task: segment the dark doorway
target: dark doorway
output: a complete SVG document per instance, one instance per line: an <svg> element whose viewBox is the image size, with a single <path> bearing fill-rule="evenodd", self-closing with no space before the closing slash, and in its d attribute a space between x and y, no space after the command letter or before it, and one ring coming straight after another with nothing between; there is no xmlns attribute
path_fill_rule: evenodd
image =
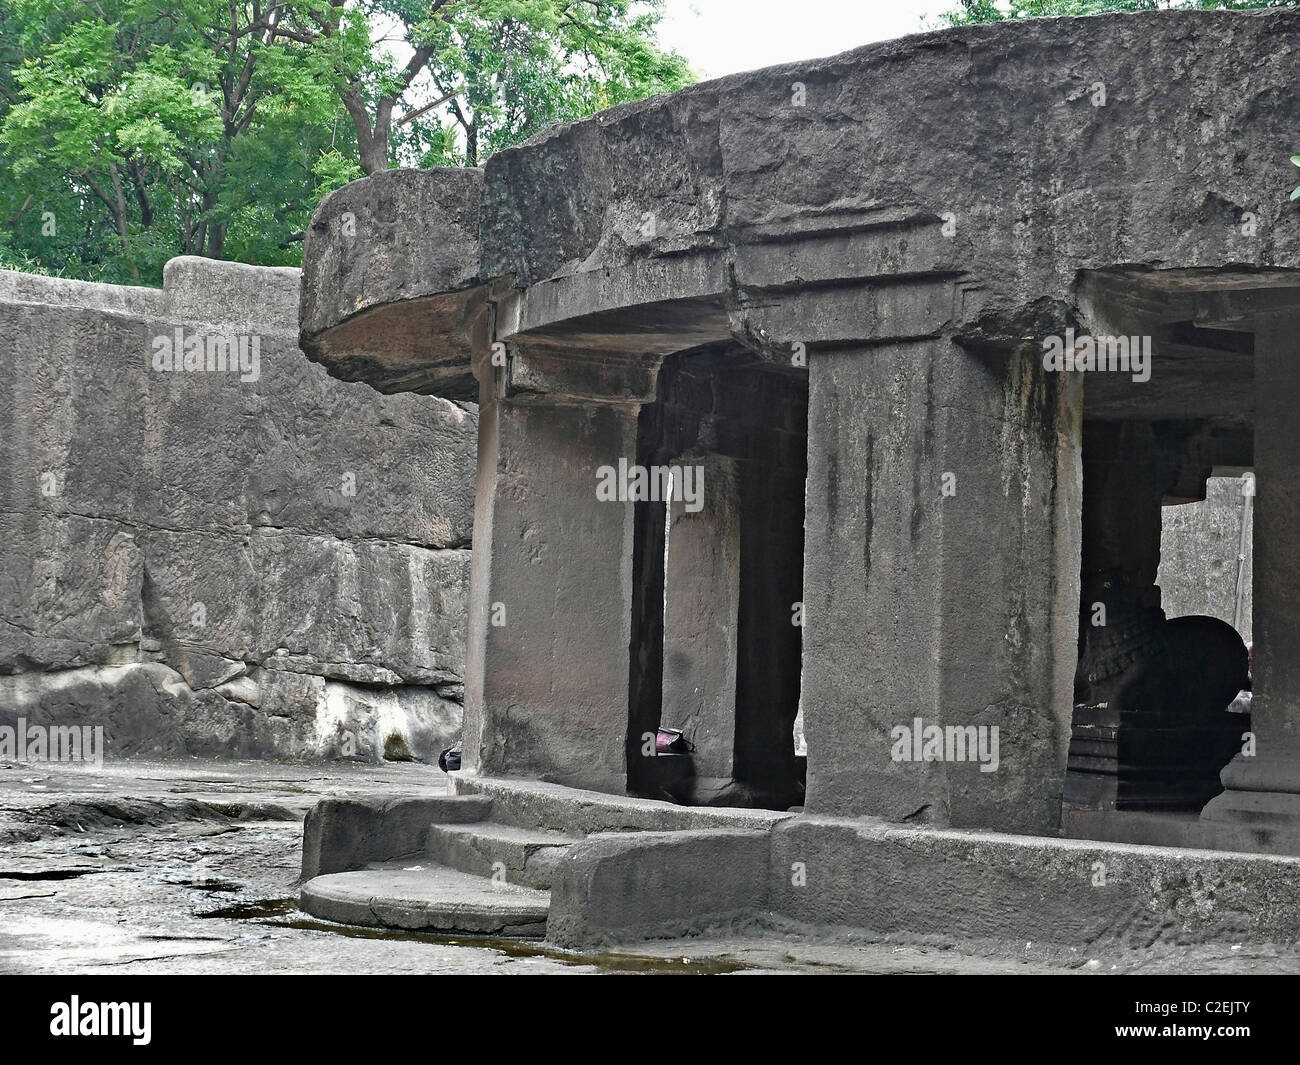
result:
<svg viewBox="0 0 1300 1065"><path fill-rule="evenodd" d="M800 690L804 494L806 477L807 377L761 360L740 345L728 343L680 353L666 359L659 374L657 401L641 409L636 464L646 472L655 497L635 500L630 698L627 755L629 793L696 805L746 806L784 809L802 802L802 759L796 757L793 732ZM683 732L678 750L661 752L653 739L662 727Z"/></svg>

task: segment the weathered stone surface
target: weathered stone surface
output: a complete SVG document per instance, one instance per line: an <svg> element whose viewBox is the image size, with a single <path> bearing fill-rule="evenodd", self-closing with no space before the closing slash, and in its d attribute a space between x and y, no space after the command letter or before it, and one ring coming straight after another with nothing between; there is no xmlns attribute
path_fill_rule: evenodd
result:
<svg viewBox="0 0 1300 1065"><path fill-rule="evenodd" d="M20 717L29 725L103 727L104 758L204 756L249 757L270 755L291 749L291 737L276 734L276 730L292 728L291 718L268 719L246 702L227 699L215 690L193 691L180 674L160 663L146 662L111 666L89 666L48 673L30 672L0 677L0 720L11 726Z"/></svg>
<svg viewBox="0 0 1300 1065"><path fill-rule="evenodd" d="M1028 359L988 365L953 345L893 344L870 352L827 353L812 366L809 420L823 435L810 445L805 576L804 700L809 761L807 809L822 814L878 813L890 819L1051 832L1059 822L1076 649L1077 571L1057 572L1057 559L1078 557L1078 454L1071 442L1078 429L1081 399L1077 381L1050 377ZM954 750L920 761L913 733L931 727L980 729L989 740L984 759Z"/></svg>
<svg viewBox="0 0 1300 1065"><path fill-rule="evenodd" d="M444 236L455 257L423 266L430 301L484 289L495 311L490 336L470 338L485 405L467 677L466 767L617 790L633 768L633 743L659 692L647 679L675 649L623 623L654 597L641 572L650 548L635 508L596 510L582 487L596 465L634 458L634 440L607 424L652 401L666 358L700 358L705 346L740 342L772 370L809 379L802 693L809 749L809 809L1050 832L1058 826L1078 621L1083 419L1186 419L1188 441L1226 434L1247 445L1253 371L1233 331L1294 301L1300 221L1278 192L1288 184L1285 144L1300 97L1285 58L1300 38L1300 16L1291 11L1247 14L1196 12L1027 21L943 31L711 82L555 129L492 157L484 171L476 250L450 178L386 178L372 186L380 202L429 203L428 245ZM1122 323L1156 335L1159 374L1139 387L1122 374L1094 383L1046 372L1039 345L1045 334ZM449 364L390 325L374 341L317 353L333 373L435 392ZM890 760L891 729L914 721L1001 729L1004 756L996 773L972 764L899 765ZM406 307L408 252L373 286L350 274L352 261L320 273L321 344L344 337L347 308ZM755 658L777 659L763 639L796 596L741 613L736 692L737 730L777 740L748 724ZM325 241L341 208L361 199L360 185L319 216ZM552 555L567 537L588 549L580 562ZM1201 455L1182 455L1169 476L1182 482ZM798 699L786 698L768 715L785 727ZM633 719L621 760L615 747L629 702ZM356 262L384 261L377 247L350 251ZM742 564L740 602L758 598ZM736 768L755 754L737 740ZM1157 496L1144 529L1158 532ZM489 626L497 606L511 621ZM567 660L581 646L583 670Z"/></svg>
<svg viewBox="0 0 1300 1065"><path fill-rule="evenodd" d="M1067 809L1063 813L1063 835L1074 839L1246 853L1300 856L1300 832L1259 823L1238 823L1188 817L1184 815L1153 812Z"/></svg>
<svg viewBox="0 0 1300 1065"><path fill-rule="evenodd" d="M220 285L214 285L213 261L200 256L178 256L165 263L163 293L166 316L176 320L217 324L224 323L263 324L277 326L292 315L298 297L300 282L300 270L284 267L260 267L243 263L225 262L220 263Z"/></svg>
<svg viewBox="0 0 1300 1065"><path fill-rule="evenodd" d="M165 314L167 296L164 291L153 288L95 283L30 274L4 269L0 274L0 302L56 305L93 306L108 311L141 317L155 317Z"/></svg>
<svg viewBox="0 0 1300 1065"><path fill-rule="evenodd" d="M521 405L488 410L494 436L492 455L481 458L479 493L496 493L494 530L488 547L496 564L490 579L474 581L466 678L465 767L497 775L533 775L578 787L622 792L626 781L627 648L630 640L632 507L629 502L598 502L595 492L595 465L614 462L634 450L636 418L624 407L546 408Z"/></svg>
<svg viewBox="0 0 1300 1065"><path fill-rule="evenodd" d="M546 892L505 884L497 884L484 878L442 868L429 863L404 861L387 863L364 870L323 875L304 884L300 902L305 911L317 917L349 924L419 930L497 935L540 936L545 933L549 900Z"/></svg>
<svg viewBox="0 0 1300 1065"><path fill-rule="evenodd" d="M480 821L488 817L492 808L492 799L478 796L437 795L421 798L325 799L314 805L307 814L304 829L302 880L309 880L320 875L358 869L369 863L415 854L423 850L430 826L435 823L460 823Z"/></svg>
<svg viewBox="0 0 1300 1065"><path fill-rule="evenodd" d="M1300 440L1295 433L1295 413L1300 401L1300 379L1295 360L1296 335L1300 327L1300 313L1263 316L1255 329L1256 420L1255 425L1256 518L1254 555L1261 578L1254 590L1254 636L1252 680L1251 730L1259 748L1244 745L1220 775L1226 790L1203 808L1201 819L1294 832L1300 828L1300 652L1300 472Z"/></svg>
<svg viewBox="0 0 1300 1065"><path fill-rule="evenodd" d="M438 551L381 541L343 541L270 533L252 538L261 605L256 630L256 655L283 659L282 665L351 679L384 683L383 675L365 676L360 667L388 671L396 682L431 684L462 679L464 668L464 619L468 594L470 551Z"/></svg>
<svg viewBox="0 0 1300 1065"><path fill-rule="evenodd" d="M380 540L350 540L254 528L238 540L208 533L143 533L152 560L145 600L146 632L160 635L163 657L184 672L197 655L214 655L360 682L384 684L458 682L463 676L464 646L463 617L468 596L469 550L438 551Z"/></svg>
<svg viewBox="0 0 1300 1065"><path fill-rule="evenodd" d="M730 779L734 770L733 753L736 741L736 684L738 612L740 589L740 535L739 500L732 462L719 456L701 465L711 504L708 510L688 511L684 502L671 502L663 613L664 623L662 724L682 729L693 749L693 761L697 775Z"/></svg>
<svg viewBox="0 0 1300 1065"><path fill-rule="evenodd" d="M1237 562L1244 513L1241 477L1210 477L1206 485L1205 500L1163 508L1158 581L1163 609L1169 618L1198 613L1215 617L1232 624L1236 610ZM1248 528L1245 544L1242 607L1237 629L1246 641L1252 638L1252 594L1253 530Z"/></svg>
<svg viewBox="0 0 1300 1065"><path fill-rule="evenodd" d="M418 760L436 764L438 753L459 738L461 722L461 705L440 697L432 688L421 685L382 687L358 686L327 680L324 684L324 703L317 716L317 755L325 757L354 757L369 761L380 761L386 757L387 741L392 736L400 737L402 746Z"/></svg>
<svg viewBox="0 0 1300 1065"><path fill-rule="evenodd" d="M489 317L484 291L478 285L478 236L482 170L448 167L434 170L389 170L352 183L332 193L316 209L304 248L305 273L301 301L301 345L310 357L330 366L331 372L345 380L365 380L383 392L414 391L477 400L478 387L469 371L469 350L488 339Z"/></svg>
<svg viewBox="0 0 1300 1065"><path fill-rule="evenodd" d="M574 847L559 861L551 891L551 911L547 929L548 940L567 947L588 948L605 943L684 935L710 925L735 920L765 908L768 895L770 838L764 830L713 829L659 833L597 835Z"/></svg>
<svg viewBox="0 0 1300 1065"><path fill-rule="evenodd" d="M115 521L68 515L25 515L13 509L0 509L0 636L0 673L46 665L72 666L109 661L118 649L136 644L140 636L143 554L135 534ZM14 469L24 480L27 471Z"/></svg>
<svg viewBox="0 0 1300 1065"><path fill-rule="evenodd" d="M182 674L157 661L0 675L0 724L12 726L21 718L29 725L102 727L104 759L189 756L257 758L384 760L386 739L396 734L417 759L428 762L460 735L461 707L425 685L358 686L303 673L264 669L209 687L194 689Z"/></svg>
<svg viewBox="0 0 1300 1065"><path fill-rule="evenodd" d="M588 791L545 782L484 777L458 773L451 777L456 794L482 796L493 800L493 820L522 827L538 827L583 835L613 831L640 830L654 832L712 828L763 828L794 815L766 810L683 807L664 801Z"/></svg>
<svg viewBox="0 0 1300 1065"><path fill-rule="evenodd" d="M806 923L868 928L874 931L1076 944L1113 942L1143 948L1154 942L1265 941L1275 937L1291 938L1300 922L1296 901L1300 859L1243 855L979 833L913 829L868 821L798 818L776 825L772 832L771 904L779 911ZM803 876L791 877L793 863L801 863Z"/></svg>
<svg viewBox="0 0 1300 1065"><path fill-rule="evenodd" d="M191 753L299 757L336 756L339 723L356 734L354 757L382 757L385 729L399 731L420 757L433 756L455 736L463 666L477 409L417 396L381 397L362 385L340 385L296 347L299 272L185 258L168 263L163 291L127 289L0 273L0 418L10 428L0 446L0 674L22 673L25 706L45 684L61 711L96 713L123 738L115 753ZM155 355L193 338L243 338L245 363L223 370L159 370ZM141 719L165 723L153 741L134 733L128 703L138 697ZM0 718L9 721L15 706L0 695ZM121 675L107 667L133 663L139 667Z"/></svg>
<svg viewBox="0 0 1300 1065"><path fill-rule="evenodd" d="M900 273L904 262L926 271L960 268L982 280L983 317L995 332L1069 299L1077 271L1116 263L1296 266L1300 222L1278 193L1290 180L1281 131L1298 102L1287 59L1300 30L1297 13L1184 12L1007 22L900 38L831 57L779 66L705 83L543 132L525 145L495 154L486 166L482 210L482 273L530 285L551 277L611 272L603 290L644 304L663 282L632 286L632 277L681 276L672 260L706 259L725 248L778 240L774 269L750 267L741 252L736 277L741 288L841 276ZM957 223L952 238L911 240L905 229L949 213ZM1259 222L1250 233L1239 224L1247 211ZM1161 174L1160 182L1134 181L1133 174Z"/></svg>
<svg viewBox="0 0 1300 1065"><path fill-rule="evenodd" d="M551 890L558 863L581 838L543 829L530 829L492 823L443 825L435 823L429 826L425 853L431 860L449 868L541 890Z"/></svg>
<svg viewBox="0 0 1300 1065"><path fill-rule="evenodd" d="M1296 890L1300 859L900 826L873 819L844 819L752 813L748 827L733 820L743 811L686 810L650 800L600 795L537 783L481 778L471 783L493 794L492 818L508 814L521 827L478 821L488 811L459 806L447 798L321 802L309 816L305 858L328 835L331 857L359 870L376 855L411 847L431 821L449 826L442 832L466 843L459 849L431 840L432 848L462 871L485 871L486 854L517 867L527 864L528 847L567 845L537 826L561 813L570 830L581 820L597 834L568 846L552 872L548 941L577 948L693 934L735 922L810 932L865 933L941 944L964 940L1015 951L1077 948L1129 950L1165 945L1289 942L1300 927ZM330 881L355 899L364 888L384 900L384 912L362 922L409 928L425 908L442 872L413 855L366 873ZM355 920L341 910L316 908L317 888L308 884L305 908L333 920ZM401 881L382 879L400 870Z"/></svg>

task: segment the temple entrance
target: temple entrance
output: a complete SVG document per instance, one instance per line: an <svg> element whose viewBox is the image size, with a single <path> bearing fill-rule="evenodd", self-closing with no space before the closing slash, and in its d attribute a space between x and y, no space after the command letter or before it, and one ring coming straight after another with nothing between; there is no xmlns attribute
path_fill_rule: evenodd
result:
<svg viewBox="0 0 1300 1065"><path fill-rule="evenodd" d="M1248 572L1238 560L1250 550L1250 516L1242 493L1252 492L1253 335L1236 328L1219 328L1180 318L1178 301L1133 300L1100 275L1086 284L1100 332L1149 339L1156 353L1146 381L1120 374L1097 374L1086 381L1083 444L1083 521L1079 647L1065 799L1067 833L1083 812L1136 811L1194 816L1221 790L1220 771L1240 750L1250 715L1227 710L1250 683L1245 639L1249 638Z"/></svg>
<svg viewBox="0 0 1300 1065"><path fill-rule="evenodd" d="M802 803L804 761L795 754L794 728L800 689L804 490L806 476L807 378L762 361L740 345L727 343L680 353L666 359L658 377L657 401L642 408L638 425L637 470L646 489L635 493L634 583L627 766L629 793L694 805L728 805L782 809Z"/></svg>

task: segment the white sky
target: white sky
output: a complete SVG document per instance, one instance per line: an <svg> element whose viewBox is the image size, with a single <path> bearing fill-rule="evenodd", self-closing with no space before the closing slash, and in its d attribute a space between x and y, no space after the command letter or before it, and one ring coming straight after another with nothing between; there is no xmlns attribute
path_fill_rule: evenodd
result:
<svg viewBox="0 0 1300 1065"><path fill-rule="evenodd" d="M828 56L865 44L924 31L922 20L958 6L955 0L665 0L665 17L658 34L662 46L682 53L702 80L790 61Z"/></svg>

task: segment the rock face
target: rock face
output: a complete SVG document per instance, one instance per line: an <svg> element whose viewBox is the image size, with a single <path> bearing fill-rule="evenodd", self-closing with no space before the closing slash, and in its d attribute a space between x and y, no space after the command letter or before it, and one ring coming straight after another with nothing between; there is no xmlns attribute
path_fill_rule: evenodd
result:
<svg viewBox="0 0 1300 1065"><path fill-rule="evenodd" d="M180 755L380 758L388 735L396 731L416 757L433 758L459 730L463 684L477 408L431 397L379 395L367 386L340 384L308 360L297 347L299 272L188 258L169 262L162 292L0 273L0 506L0 723L104 725L109 756Z"/></svg>
<svg viewBox="0 0 1300 1065"><path fill-rule="evenodd" d="M300 344L309 357L329 366L332 374L348 381L365 381L382 392L414 391L458 399L478 399L478 386L467 366L471 342L488 342L490 312L484 294L478 290L478 216L483 173L475 168L442 168L434 170L389 170L340 188L322 201L313 219L304 255L310 261L312 282L302 289Z"/></svg>

